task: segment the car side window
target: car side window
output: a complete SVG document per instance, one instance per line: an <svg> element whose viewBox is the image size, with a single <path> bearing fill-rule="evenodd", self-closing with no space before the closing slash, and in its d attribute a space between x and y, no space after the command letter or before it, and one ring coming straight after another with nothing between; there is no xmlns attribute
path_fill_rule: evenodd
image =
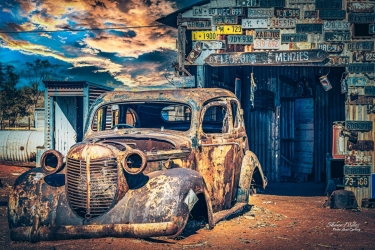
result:
<svg viewBox="0 0 375 250"><path fill-rule="evenodd" d="M228 110L226 106L222 105L213 105L206 110L202 123L202 128L204 133L228 133L229 129L228 116Z"/></svg>
<svg viewBox="0 0 375 250"><path fill-rule="evenodd" d="M234 128L238 128L240 124L239 110L238 103L235 101L231 101L232 117L233 126Z"/></svg>

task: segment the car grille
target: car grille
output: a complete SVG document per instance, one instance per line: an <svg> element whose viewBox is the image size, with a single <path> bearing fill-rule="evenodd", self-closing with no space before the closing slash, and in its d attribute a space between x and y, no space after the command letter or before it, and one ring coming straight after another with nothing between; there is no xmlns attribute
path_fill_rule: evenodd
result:
<svg viewBox="0 0 375 250"><path fill-rule="evenodd" d="M117 164L116 158L96 160L90 160L89 174L87 171L86 166L86 161L72 159L68 157L67 166L67 193L69 202L71 207L75 212L78 215L84 218L92 218L100 216L108 210L112 205L115 199L118 181ZM87 182L90 178L90 183Z"/></svg>

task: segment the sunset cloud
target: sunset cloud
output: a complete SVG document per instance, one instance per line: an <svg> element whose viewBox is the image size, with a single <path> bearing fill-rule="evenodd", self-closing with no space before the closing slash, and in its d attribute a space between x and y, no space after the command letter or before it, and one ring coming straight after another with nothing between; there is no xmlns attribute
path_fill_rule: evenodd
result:
<svg viewBox="0 0 375 250"><path fill-rule="evenodd" d="M14 0L8 2L0 15L15 13L19 17L7 20L1 24L0 29L18 31L40 30L42 31L78 29L102 29L110 27L124 27L124 29L89 30L84 32L28 33L27 37L18 35L0 34L0 40L3 48L38 57L51 57L59 61L70 64L75 68L94 67L92 74L107 72L112 76L114 81L118 81L130 86L157 84L168 82L165 78L165 67L171 72L171 62L176 60L175 44L176 38L176 31L171 28L163 27L155 27L143 28L143 26L158 25L155 20L176 10L183 3L192 3L186 0L181 1L159 0L29 0ZM151 59L147 55L158 56L158 60Z"/></svg>

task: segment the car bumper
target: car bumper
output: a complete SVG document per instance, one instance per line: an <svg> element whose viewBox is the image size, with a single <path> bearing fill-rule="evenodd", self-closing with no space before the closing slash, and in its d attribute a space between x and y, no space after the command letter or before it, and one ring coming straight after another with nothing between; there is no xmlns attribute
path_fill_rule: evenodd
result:
<svg viewBox="0 0 375 250"><path fill-rule="evenodd" d="M170 236L176 234L178 230L177 224L173 222L163 222L159 223L129 224L90 225L64 226L44 226L37 228L32 226L12 228L10 234L12 240L21 241L29 241L36 242L40 241L59 240L74 239L89 238L112 237L129 237L144 238L162 236Z"/></svg>

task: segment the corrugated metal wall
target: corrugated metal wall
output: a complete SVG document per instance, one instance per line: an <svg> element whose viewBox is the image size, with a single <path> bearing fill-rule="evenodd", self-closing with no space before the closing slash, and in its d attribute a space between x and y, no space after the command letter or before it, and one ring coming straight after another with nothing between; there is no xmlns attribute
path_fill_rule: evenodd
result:
<svg viewBox="0 0 375 250"><path fill-rule="evenodd" d="M247 66L245 67L222 67L217 70L225 72L228 69L237 74L231 74L241 78L242 82L242 98L241 102L244 109L247 131L249 138L249 147L256 154L260 161L267 178L272 181L276 181L280 180L281 172L287 170L281 168L281 164L288 166L288 163L281 159L280 152L288 158L293 160L294 145L286 140L281 140L281 138L293 140L294 136L294 124L291 124L291 116L294 116L294 100L296 95L293 87L279 80L279 76L283 75L296 81L305 77L310 83L314 100L314 157L313 176L315 181L323 181L325 174L325 166L326 154L331 152L332 142L332 125L334 121L340 121L345 120L345 95L341 94L340 80L345 68L302 67L298 66L294 67L255 67ZM255 81L257 85L257 89L264 89L279 93L275 97L275 105L278 106L274 111L250 111L249 95L250 77L253 72ZM319 81L319 77L327 74L333 88L326 92L321 85ZM234 85L234 77L230 82L226 82L225 85ZM212 72L211 67L207 67L207 76ZM215 83L209 86L214 87Z"/></svg>

